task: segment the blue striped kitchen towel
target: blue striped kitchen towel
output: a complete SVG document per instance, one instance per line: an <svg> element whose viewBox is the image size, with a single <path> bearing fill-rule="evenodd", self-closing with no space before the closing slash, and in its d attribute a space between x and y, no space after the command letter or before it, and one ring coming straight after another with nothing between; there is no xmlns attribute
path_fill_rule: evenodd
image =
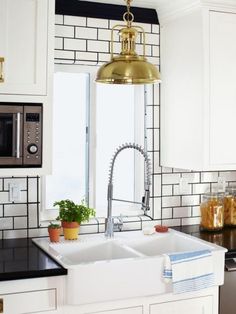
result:
<svg viewBox="0 0 236 314"><path fill-rule="evenodd" d="M173 288L173 294L182 293L194 291L210 287L214 284L213 266L212 255L210 250L199 250L201 251L196 251L181 253L164 254L164 265L163 276L166 283L172 280Z"/></svg>

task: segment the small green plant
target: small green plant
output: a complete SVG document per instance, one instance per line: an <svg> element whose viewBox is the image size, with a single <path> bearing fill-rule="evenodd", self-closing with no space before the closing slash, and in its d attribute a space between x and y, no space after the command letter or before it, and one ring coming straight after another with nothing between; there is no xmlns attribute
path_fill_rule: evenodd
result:
<svg viewBox="0 0 236 314"><path fill-rule="evenodd" d="M48 228L55 229L60 229L61 227L61 225L57 223L53 223L51 221L48 227Z"/></svg>
<svg viewBox="0 0 236 314"><path fill-rule="evenodd" d="M85 221L89 221L90 216L91 217L96 215L94 209L90 208L85 205L84 201L81 202L81 204L76 204L72 201L67 199L65 200L57 201L52 205L55 206L59 206L59 215L56 220L60 220L66 222L76 222L80 224L81 222Z"/></svg>

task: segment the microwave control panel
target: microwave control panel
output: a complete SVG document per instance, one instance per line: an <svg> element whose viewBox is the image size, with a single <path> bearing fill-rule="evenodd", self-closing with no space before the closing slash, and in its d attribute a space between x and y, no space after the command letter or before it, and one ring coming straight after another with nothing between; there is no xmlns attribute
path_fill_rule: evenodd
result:
<svg viewBox="0 0 236 314"><path fill-rule="evenodd" d="M23 160L24 165L35 166L42 166L42 106L38 105L34 106L24 106L24 129L23 154L24 162Z"/></svg>

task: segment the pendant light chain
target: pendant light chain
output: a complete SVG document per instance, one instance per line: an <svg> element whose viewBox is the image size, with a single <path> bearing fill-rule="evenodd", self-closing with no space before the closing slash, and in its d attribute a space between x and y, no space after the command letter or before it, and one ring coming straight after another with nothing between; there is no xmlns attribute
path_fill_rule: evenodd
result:
<svg viewBox="0 0 236 314"><path fill-rule="evenodd" d="M132 0L124 0L126 1L127 9L127 10L123 16L123 20L126 22L128 27L130 28L134 19L134 16L130 9L131 8L131 4Z"/></svg>

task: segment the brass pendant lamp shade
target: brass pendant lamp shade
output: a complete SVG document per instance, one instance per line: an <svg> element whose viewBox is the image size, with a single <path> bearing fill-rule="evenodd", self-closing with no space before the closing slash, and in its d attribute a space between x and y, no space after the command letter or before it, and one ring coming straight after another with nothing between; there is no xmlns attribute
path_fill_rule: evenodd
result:
<svg viewBox="0 0 236 314"><path fill-rule="evenodd" d="M155 83L160 82L160 74L156 66L148 62L145 56L145 33L142 27L138 26L133 26L132 23L134 19L134 15L130 11L130 2L133 0L126 0L127 4L127 11L124 15L123 18L127 25L116 25L112 28L111 33L111 61L101 66L98 71L97 74L96 82L110 84L151 84ZM121 52L118 56L114 56L113 49L113 44L114 30L116 30L119 29L119 33L121 40ZM142 35L143 43L143 56L139 56L135 51L136 41L139 31Z"/></svg>

